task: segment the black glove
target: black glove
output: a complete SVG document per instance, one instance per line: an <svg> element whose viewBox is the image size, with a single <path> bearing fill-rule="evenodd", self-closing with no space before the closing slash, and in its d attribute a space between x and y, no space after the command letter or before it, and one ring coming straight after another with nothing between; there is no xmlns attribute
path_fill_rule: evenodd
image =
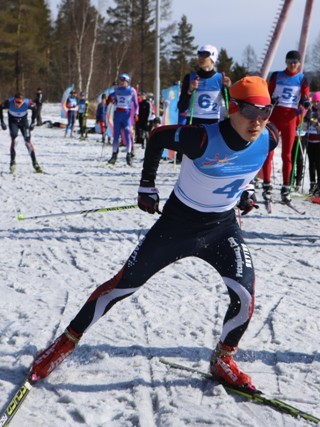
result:
<svg viewBox="0 0 320 427"><path fill-rule="evenodd" d="M303 106L306 110L307 109L311 106L311 102L308 100L307 100L303 102Z"/></svg>
<svg viewBox="0 0 320 427"><path fill-rule="evenodd" d="M30 131L33 131L35 126L34 122L33 121L30 125Z"/></svg>
<svg viewBox="0 0 320 427"><path fill-rule="evenodd" d="M250 189L243 191L243 192L237 206L242 211L241 215L245 215L247 214L254 208L258 209L259 207L256 203L257 201L255 195L254 189Z"/></svg>
<svg viewBox="0 0 320 427"><path fill-rule="evenodd" d="M4 121L1 121L1 126L2 130L5 130L3 131L7 130L7 127Z"/></svg>
<svg viewBox="0 0 320 427"><path fill-rule="evenodd" d="M138 207L142 210L151 214L157 213L161 213L159 209L159 203L160 201L157 188L154 187L154 182L143 180L141 180L139 189L138 190Z"/></svg>

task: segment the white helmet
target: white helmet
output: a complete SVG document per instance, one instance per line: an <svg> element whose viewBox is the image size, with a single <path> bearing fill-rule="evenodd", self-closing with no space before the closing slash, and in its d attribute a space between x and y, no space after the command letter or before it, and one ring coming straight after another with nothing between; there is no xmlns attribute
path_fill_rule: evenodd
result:
<svg viewBox="0 0 320 427"><path fill-rule="evenodd" d="M208 45L201 46L197 53L208 53L208 57L215 63L217 61L218 55L218 51L216 47L208 44Z"/></svg>
<svg viewBox="0 0 320 427"><path fill-rule="evenodd" d="M122 73L124 74L120 74L119 79L121 81L125 81L129 83L130 83L131 79L129 75L126 73Z"/></svg>

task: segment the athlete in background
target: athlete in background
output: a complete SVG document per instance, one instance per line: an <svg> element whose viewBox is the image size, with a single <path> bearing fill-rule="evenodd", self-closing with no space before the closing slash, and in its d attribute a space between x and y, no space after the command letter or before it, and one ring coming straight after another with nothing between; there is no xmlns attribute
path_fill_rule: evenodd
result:
<svg viewBox="0 0 320 427"><path fill-rule="evenodd" d="M286 56L286 70L273 72L268 85L270 94L276 104L271 116L270 120L277 128L281 134L282 148L282 169L283 181L281 189L281 198L282 202L287 203L291 201L290 190L290 182L292 167L292 150L296 134L297 115L300 115L299 106L302 105L307 109L310 105L309 99L310 91L308 83L304 75L299 72L301 58L299 52L294 50L288 52ZM265 200L271 199L272 193L271 176L272 162L274 153L271 151L263 167L263 196Z"/></svg>
<svg viewBox="0 0 320 427"><path fill-rule="evenodd" d="M6 130L7 128L4 121L3 114L3 109L8 109L8 122L11 139L10 152L10 172L15 174L16 168L16 149L17 143L16 139L18 135L19 129L24 139L25 144L31 158L33 167L38 174L43 172L36 159L35 150L31 140L31 131L34 129L36 116L36 104L31 99L23 98L22 93L16 93L14 96L4 101L0 106L0 120L2 129ZM29 126L28 113L29 108L32 112L31 124Z"/></svg>
<svg viewBox="0 0 320 427"><path fill-rule="evenodd" d="M226 98L225 88L229 88L231 84L230 78L221 73L215 71L214 66L218 57L218 51L216 47L208 44L201 47L197 52L198 64L198 68L196 72L192 72L185 75L182 83L180 96L178 101L179 117L179 124L210 124L218 122L221 118L221 113L224 109ZM181 162L181 153L177 153L177 163Z"/></svg>
<svg viewBox="0 0 320 427"><path fill-rule="evenodd" d="M131 133L131 116L137 117L139 113L139 105L136 90L130 86L131 79L128 74L124 73L119 76L119 86L115 88L114 92L110 94L107 100L107 105L111 102L115 103L114 120L113 152L112 156L108 162L110 164L115 164L117 160L119 149L119 140L121 132L123 129L123 134L126 140L125 143L127 150L126 160L128 165L132 165L132 145L133 143Z"/></svg>
<svg viewBox="0 0 320 427"><path fill-rule="evenodd" d="M229 77L214 70L214 65L218 57L218 51L216 47L211 45L204 45L197 51L198 59L198 68L196 72L192 72L186 75L183 80L178 105L179 113L185 115L187 125L190 121L190 116L192 113L192 124L209 124L216 123L221 117L221 108L225 95L224 88L231 86L231 81ZM195 90L194 96L192 95Z"/></svg>

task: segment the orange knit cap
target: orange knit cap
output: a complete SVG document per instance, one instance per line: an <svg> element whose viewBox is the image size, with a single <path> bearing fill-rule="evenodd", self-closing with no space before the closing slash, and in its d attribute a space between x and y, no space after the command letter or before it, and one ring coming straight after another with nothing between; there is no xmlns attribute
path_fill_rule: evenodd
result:
<svg viewBox="0 0 320 427"><path fill-rule="evenodd" d="M260 77L256 76L247 76L234 83L229 89L230 97L240 101L243 101L261 106L270 105L271 101L270 95L268 90L268 86L266 81Z"/></svg>

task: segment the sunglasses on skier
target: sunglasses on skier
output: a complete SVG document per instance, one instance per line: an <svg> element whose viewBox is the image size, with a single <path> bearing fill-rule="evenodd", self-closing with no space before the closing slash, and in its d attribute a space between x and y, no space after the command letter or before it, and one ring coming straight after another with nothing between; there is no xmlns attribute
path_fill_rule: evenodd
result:
<svg viewBox="0 0 320 427"><path fill-rule="evenodd" d="M238 108L241 115L246 118L250 120L255 120L259 118L259 119L263 121L267 120L270 116L272 112L273 108L272 104L264 106L260 106L243 101L239 101L235 99L231 98L230 101L231 102L237 105Z"/></svg>
<svg viewBox="0 0 320 427"><path fill-rule="evenodd" d="M199 58L207 58L211 56L211 53L207 51L198 51L197 54Z"/></svg>

